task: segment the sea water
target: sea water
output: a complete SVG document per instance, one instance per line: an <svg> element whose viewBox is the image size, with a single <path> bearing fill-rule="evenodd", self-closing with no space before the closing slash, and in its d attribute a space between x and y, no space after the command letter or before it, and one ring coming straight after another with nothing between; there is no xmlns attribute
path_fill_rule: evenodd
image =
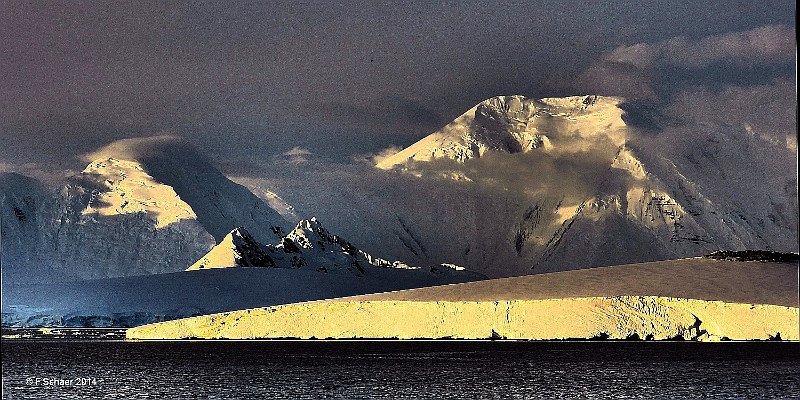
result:
<svg viewBox="0 0 800 400"><path fill-rule="evenodd" d="M800 346L796 343L720 343L602 342L414 341L183 341L161 342L87 341L32 341L2 340L2 370L3 398L139 398L162 399L195 398L256 398L427 399L467 398L490 399L623 398L672 399L695 398L800 398Z"/></svg>

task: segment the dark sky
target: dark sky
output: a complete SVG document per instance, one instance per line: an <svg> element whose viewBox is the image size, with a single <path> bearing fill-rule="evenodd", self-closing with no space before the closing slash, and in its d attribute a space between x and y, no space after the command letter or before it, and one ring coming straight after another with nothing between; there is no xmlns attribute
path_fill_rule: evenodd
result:
<svg viewBox="0 0 800 400"><path fill-rule="evenodd" d="M678 85L765 85L775 78L794 79L794 1L679 1L665 0L473 2L286 2L149 2L57 2L0 0L0 165L34 163L43 168L79 168L81 155L118 138L170 133L185 137L225 165L257 162L299 146L320 157L340 162L358 153L376 152L390 145L408 145L488 97L501 94L520 94L539 97L601 92L653 98ZM648 43L648 62L630 62L623 48L639 43ZM733 32L747 32L765 26L774 27L746 37L724 35ZM776 50L765 48L791 34L791 42ZM749 47L758 50L749 58L745 53ZM686 45L669 40L683 36ZM708 53L721 47L718 57Z"/></svg>

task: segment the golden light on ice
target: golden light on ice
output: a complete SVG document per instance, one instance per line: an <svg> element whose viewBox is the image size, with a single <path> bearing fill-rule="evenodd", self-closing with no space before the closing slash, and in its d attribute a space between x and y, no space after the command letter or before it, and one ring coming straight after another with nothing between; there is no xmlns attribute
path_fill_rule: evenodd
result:
<svg viewBox="0 0 800 400"><path fill-rule="evenodd" d="M179 197L172 187L156 181L153 177L148 174L138 162L108 158L92 162L84 169L83 174L96 177L105 190L98 194L82 212L82 215L112 216L126 214L142 213L153 216L156 220L156 228L162 228L184 219L198 219L191 207Z"/></svg>
<svg viewBox="0 0 800 400"><path fill-rule="evenodd" d="M363 338L432 339L441 338L486 339L493 337L513 339L559 339L605 337L612 339L640 338L665 339L680 337L689 340L705 341L769 339L779 337L783 340L800 341L796 279L796 264L752 263L703 259L685 259L491 280L236 311L182 319L132 328L127 334L130 339L224 338L233 339L260 338Z"/></svg>

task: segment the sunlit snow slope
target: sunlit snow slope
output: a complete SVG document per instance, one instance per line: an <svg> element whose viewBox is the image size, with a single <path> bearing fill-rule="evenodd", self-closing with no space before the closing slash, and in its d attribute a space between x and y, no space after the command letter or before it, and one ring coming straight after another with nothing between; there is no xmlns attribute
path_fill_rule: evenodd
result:
<svg viewBox="0 0 800 400"><path fill-rule="evenodd" d="M134 339L219 338L390 338L539 339L676 339L706 341L767 339L800 340L798 321L798 267L796 263L778 263L723 261L699 258L552 273L320 301L202 316L143 326L128 331L128 337Z"/></svg>

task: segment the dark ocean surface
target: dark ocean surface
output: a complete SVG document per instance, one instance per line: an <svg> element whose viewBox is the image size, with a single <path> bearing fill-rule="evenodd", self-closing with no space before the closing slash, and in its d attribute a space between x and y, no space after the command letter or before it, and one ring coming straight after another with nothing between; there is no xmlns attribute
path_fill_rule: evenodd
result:
<svg viewBox="0 0 800 400"><path fill-rule="evenodd" d="M3 398L139 398L162 399L195 398L327 398L360 399L442 398L587 399L626 398L669 399L698 398L800 398L800 343L791 343L571 342L357 341L225 341L203 342L38 341L2 340L2 370Z"/></svg>

